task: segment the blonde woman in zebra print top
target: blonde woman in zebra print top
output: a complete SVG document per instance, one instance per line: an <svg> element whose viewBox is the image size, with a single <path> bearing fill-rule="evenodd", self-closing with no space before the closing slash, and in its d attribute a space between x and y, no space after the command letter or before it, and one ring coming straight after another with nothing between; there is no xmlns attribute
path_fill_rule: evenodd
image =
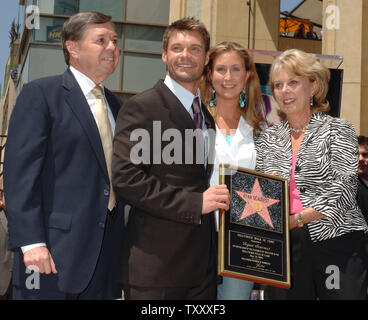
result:
<svg viewBox="0 0 368 320"><path fill-rule="evenodd" d="M271 90L280 108L280 115L285 121L262 132L256 139L257 164L256 170L277 175L289 179L290 205L290 216L292 268L292 288L288 290L268 288L265 295L270 299L364 299L366 295L367 279L366 253L364 249L364 238L368 229L362 214L356 202L357 182L358 150L356 135L353 126L344 120L328 116L329 104L325 99L327 93L330 74L328 69L322 65L312 56L300 50L293 49L286 51L275 59L270 70L270 84ZM337 283L329 283L329 266L335 266Z"/></svg>

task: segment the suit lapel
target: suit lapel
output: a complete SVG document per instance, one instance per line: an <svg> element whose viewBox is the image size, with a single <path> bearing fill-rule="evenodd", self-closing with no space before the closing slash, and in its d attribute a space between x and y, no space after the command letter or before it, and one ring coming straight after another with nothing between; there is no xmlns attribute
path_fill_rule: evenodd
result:
<svg viewBox="0 0 368 320"><path fill-rule="evenodd" d="M170 111L169 117L175 124L178 129L184 133L185 129L191 129L195 130L195 126L193 121L190 115L182 104L179 100L164 83L161 79L156 83L155 88L164 102L164 106Z"/></svg>
<svg viewBox="0 0 368 320"><path fill-rule="evenodd" d="M302 143L300 147L299 153L302 154L308 143L308 142L315 134L321 126L325 119L325 118L324 114L320 113L313 113L310 122L305 132L305 135L303 139Z"/></svg>
<svg viewBox="0 0 368 320"><path fill-rule="evenodd" d="M80 123L85 133L88 138L92 148L95 153L101 168L104 173L106 181L109 182L109 179L106 164L105 158L101 141L97 125L89 106L83 93L81 89L70 70L68 69L63 75L63 86L67 91L65 98L66 103L71 109Z"/></svg>
<svg viewBox="0 0 368 320"><path fill-rule="evenodd" d="M276 136L276 140L280 148L279 147L280 152L285 153L287 153L286 152L291 154L292 151L291 146L291 141L290 136L289 125L287 121L286 121L281 124L281 127L277 137Z"/></svg>
<svg viewBox="0 0 368 320"><path fill-rule="evenodd" d="M175 125L177 129L181 131L184 135L186 129L190 129L195 130L195 125L193 120L188 112L179 100L165 84L163 80L159 80L154 87L157 91L164 102L164 106L170 110L169 116ZM213 167L213 163L210 159L213 155L215 143L215 134L209 134L209 158L209 162L206 168L205 173L209 175L212 171ZM202 102L202 109L207 129L211 129L215 130L215 124L213 119L211 115L206 108Z"/></svg>
<svg viewBox="0 0 368 320"><path fill-rule="evenodd" d="M111 92L106 88L104 88L105 92L105 96L107 100L112 113L115 120L116 120L121 105L118 103L118 99L115 97L114 96L112 92Z"/></svg>
<svg viewBox="0 0 368 320"><path fill-rule="evenodd" d="M278 174L283 177L289 179L292 165L292 151L290 134L288 121L284 121L276 126L280 126L276 132L272 136L273 144L275 147L272 151L278 158L283 159L289 164L286 168L286 172L281 166Z"/></svg>

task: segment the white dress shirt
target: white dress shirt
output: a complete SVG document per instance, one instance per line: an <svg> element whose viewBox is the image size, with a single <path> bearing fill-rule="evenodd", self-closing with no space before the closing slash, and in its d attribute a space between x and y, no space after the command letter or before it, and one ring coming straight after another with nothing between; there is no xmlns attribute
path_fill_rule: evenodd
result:
<svg viewBox="0 0 368 320"><path fill-rule="evenodd" d="M193 101L197 96L201 107L202 119L202 129L204 137L205 149L205 154L204 165L207 166L208 159L208 155L209 137L207 133L207 127L205 121L205 117L203 113L201 100L200 97L200 91L198 87L195 95L190 92L190 91L186 89L174 80L167 74L164 81L165 84L179 100L190 115L192 119L194 119L194 115L192 107Z"/></svg>
<svg viewBox="0 0 368 320"><path fill-rule="evenodd" d="M189 91L179 84L168 75L166 75L166 77L164 81L165 85L169 88L182 104L189 113L193 120L194 116L192 108L192 104L195 97L199 97L199 101L201 101L200 98L200 92L198 88L195 95L193 94ZM204 116L202 111L202 119L204 120ZM203 120L202 123L202 129L203 127L204 122Z"/></svg>
<svg viewBox="0 0 368 320"><path fill-rule="evenodd" d="M216 137L215 152L214 169L211 177L210 184L211 186L219 184L219 164L221 163L248 169L255 169L256 163L256 154L255 145L253 137L253 129L241 115L238 125L238 127L234 133L230 146L227 142L223 132L216 126ZM219 213L217 209L215 212L216 228L218 231L219 219Z"/></svg>

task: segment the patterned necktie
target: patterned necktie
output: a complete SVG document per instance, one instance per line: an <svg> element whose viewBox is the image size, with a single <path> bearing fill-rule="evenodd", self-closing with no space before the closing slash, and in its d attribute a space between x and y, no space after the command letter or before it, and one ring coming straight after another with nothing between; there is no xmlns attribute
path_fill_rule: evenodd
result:
<svg viewBox="0 0 368 320"><path fill-rule="evenodd" d="M108 207L110 211L114 208L116 201L115 193L112 187L111 171L111 167L113 150L113 136L110 122L108 118L107 106L105 101L105 97L102 89L100 86L96 86L92 91L96 98L96 116L97 124L100 135L104 153L108 172L110 183L110 191Z"/></svg>
<svg viewBox="0 0 368 320"><path fill-rule="evenodd" d="M202 129L202 115L199 103L199 101L198 97L195 97L193 101L192 106L194 116L193 118L195 125L196 129Z"/></svg>
<svg viewBox="0 0 368 320"><path fill-rule="evenodd" d="M203 119L201 111L198 97L195 97L192 104L193 114L193 119L196 129L200 129L200 131L195 132L196 140L196 145L199 146L199 149L196 149L196 163L198 164L202 164L206 166L206 165L205 143L202 129L202 119Z"/></svg>

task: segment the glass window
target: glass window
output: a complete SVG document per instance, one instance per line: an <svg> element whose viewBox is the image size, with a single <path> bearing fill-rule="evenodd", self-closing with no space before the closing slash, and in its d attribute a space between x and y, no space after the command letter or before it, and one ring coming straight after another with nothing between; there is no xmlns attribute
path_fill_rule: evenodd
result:
<svg viewBox="0 0 368 320"><path fill-rule="evenodd" d="M118 23L114 23L115 30L118 36L118 46L121 50L122 46L122 24Z"/></svg>
<svg viewBox="0 0 368 320"><path fill-rule="evenodd" d="M150 52L154 52L161 53L162 45L162 40L165 29L157 27L149 27L133 25L124 25L124 50L130 50Z"/></svg>
<svg viewBox="0 0 368 320"><path fill-rule="evenodd" d="M29 56L29 64L26 70L23 70L23 82L27 82L36 79L47 76L55 75L64 73L67 68L64 57L63 53L60 47L53 46L37 45L32 45L30 48L28 58ZM110 75L104 82L104 84L108 89L120 91L121 65L121 58L113 74Z"/></svg>
<svg viewBox="0 0 368 320"><path fill-rule="evenodd" d="M40 29L33 29L32 38L33 41L45 42L54 43L61 43L61 33L62 25L67 20L62 18L58 18L40 17ZM117 34L119 38L118 43L119 48L121 48L122 42L121 37L122 39L122 25L118 23L115 23L115 29Z"/></svg>
<svg viewBox="0 0 368 320"><path fill-rule="evenodd" d="M165 77L165 66L161 59L160 55L137 54L133 53L124 53L123 87L123 91L128 92L140 92L147 89L153 87L158 80Z"/></svg>
<svg viewBox="0 0 368 320"><path fill-rule="evenodd" d="M68 15L72 15L78 12L85 11L97 11L112 16L113 20L117 20L122 21L123 17L124 0L60 0L37 0L36 2L40 10L40 13L53 14Z"/></svg>
<svg viewBox="0 0 368 320"><path fill-rule="evenodd" d="M125 97L152 87L161 78L165 77L165 66L161 60L162 40L165 29L169 22L170 0L37 0L33 0L34 4L40 7L40 14L55 14L69 16L81 11L97 11L111 16L115 22L115 28L119 38L118 44L119 48L123 49L120 61L114 73L104 81L104 85L111 90L118 91ZM61 28L66 19L40 16L40 29L32 31L32 41L42 42L46 44L31 44L29 59L28 80L50 75L62 73L66 68L61 47L46 45L50 43L61 43Z"/></svg>
<svg viewBox="0 0 368 320"><path fill-rule="evenodd" d="M72 15L78 12L79 10L79 1L77 0L55 0L49 2L55 2L54 9L54 14L68 15Z"/></svg>
<svg viewBox="0 0 368 320"><path fill-rule="evenodd" d="M79 9L79 11L97 11L103 13L107 15L111 15L113 20L123 21L124 5L125 0L79 0L80 4Z"/></svg>
<svg viewBox="0 0 368 320"><path fill-rule="evenodd" d="M37 4L40 10L40 13L54 14L69 15L73 15L73 14L78 12L79 8L79 0L37 0Z"/></svg>
<svg viewBox="0 0 368 320"><path fill-rule="evenodd" d="M169 18L170 0L127 0L127 9L126 20L129 21L148 23L163 24L168 24Z"/></svg>
<svg viewBox="0 0 368 320"><path fill-rule="evenodd" d="M36 45L32 45L29 50L29 66L28 81L32 81L32 80L47 76L62 74L67 68L64 57L61 47L55 46Z"/></svg>
<svg viewBox="0 0 368 320"><path fill-rule="evenodd" d="M54 12L54 1L40 0L36 0L38 1L32 3L35 5L37 5L40 11L40 13L44 13L53 14Z"/></svg>
<svg viewBox="0 0 368 320"><path fill-rule="evenodd" d="M65 19L59 18L55 18L41 17L40 20L40 29L33 29L32 34L32 40L35 41L45 42L60 43L61 39L61 30L63 23L67 20Z"/></svg>
<svg viewBox="0 0 368 320"><path fill-rule="evenodd" d="M19 80L18 89L23 87L23 85L29 82L29 64L30 56L31 55L27 54L27 57L24 63L23 67L24 68L20 70L20 76Z"/></svg>

